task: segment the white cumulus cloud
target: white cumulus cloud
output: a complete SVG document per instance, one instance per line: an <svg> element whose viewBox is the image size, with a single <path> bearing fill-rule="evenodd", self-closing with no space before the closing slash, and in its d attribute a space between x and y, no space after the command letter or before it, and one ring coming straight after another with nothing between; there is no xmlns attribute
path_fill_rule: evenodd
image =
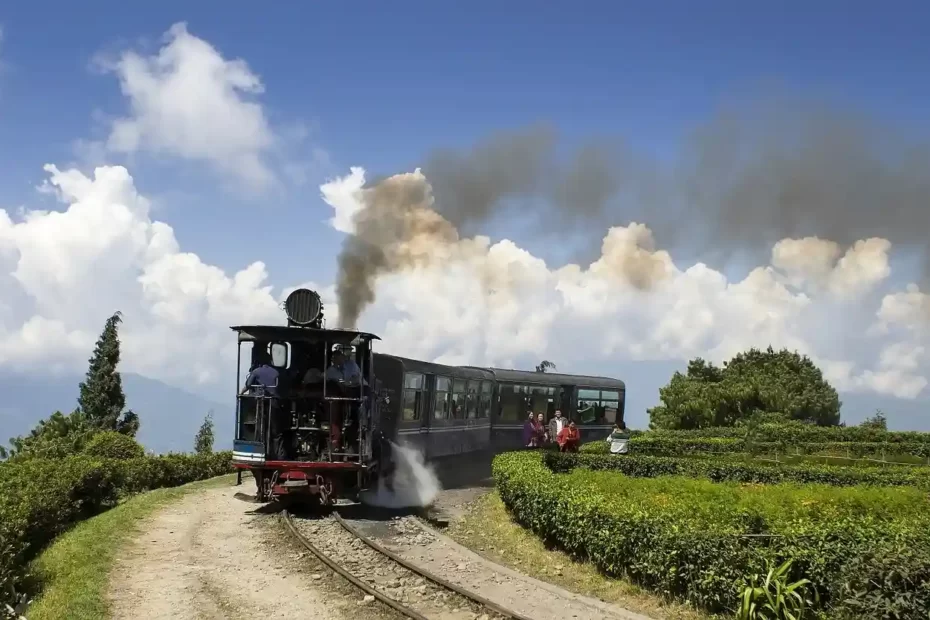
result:
<svg viewBox="0 0 930 620"><path fill-rule="evenodd" d="M279 141L255 96L264 93L264 86L259 76L241 59L227 60L212 44L189 33L185 23L176 23L165 34L163 47L153 56L144 56L134 51L125 51L114 61L104 63L105 68L117 74L123 94L129 101L130 114L114 121L106 145L112 151L126 153L145 151L208 163L224 174L231 175L256 189L264 189L277 181L267 159Z"/></svg>
<svg viewBox="0 0 930 620"><path fill-rule="evenodd" d="M553 266L509 240L494 241L482 236L451 241L433 260L424 260L378 280L375 303L365 311L360 325L385 339L379 349L431 360L463 364L526 365L543 358L557 361L560 369L610 372L613 361L636 359L686 359L698 355L718 361L750 346L785 346L813 356L839 388L912 398L924 393L928 363L920 321L930 304L916 286L881 298L873 289L888 273L890 243L872 239L841 249L819 240L784 240L773 248L772 260L734 281L706 264L678 265L667 251L657 248L647 225L635 223L606 230L600 258L589 264ZM170 225L152 218L149 201L137 191L128 170L119 166L99 166L91 176L49 165L43 191L56 194L63 208L0 213L0 366L82 371L105 318L118 309L125 314L122 334L125 369L192 389L227 385L234 370L235 344L228 325L254 322L282 323L281 300L292 288L273 290L264 265L257 261L232 274L201 260L191 248L181 248ZM334 209L333 227L349 232L366 173L360 167L320 188L322 196ZM851 357L821 334L841 324L846 335L876 353ZM329 322L339 316L331 283L320 283ZM859 325L852 310L871 303L874 309ZM629 274L647 274L653 284L647 291ZM811 259L798 248L812 244Z"/></svg>

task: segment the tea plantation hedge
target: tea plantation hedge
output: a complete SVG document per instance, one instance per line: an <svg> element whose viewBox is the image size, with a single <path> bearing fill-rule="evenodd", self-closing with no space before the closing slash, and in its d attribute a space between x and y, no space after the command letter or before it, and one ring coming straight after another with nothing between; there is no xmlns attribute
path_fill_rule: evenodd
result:
<svg viewBox="0 0 930 620"><path fill-rule="evenodd" d="M0 611L6 604L15 605L14 594L29 586L25 581L28 563L53 539L76 523L114 506L120 499L138 492L179 485L231 472L231 452L220 452L208 455L174 455L121 459L99 458L85 454L62 459L35 459L0 463ZM100 446L109 441L102 439Z"/></svg>
<svg viewBox="0 0 930 620"><path fill-rule="evenodd" d="M541 453L527 451L500 455L494 459L493 474L502 499L518 522L577 557L588 560L608 575L627 577L662 594L688 600L715 613L735 608L740 588L751 573L765 574L766 562L794 558L790 582L806 576L819 593L821 610L832 618L925 618L930 607L930 516L926 491L903 487L835 487L811 484L745 485L682 477L634 478L610 471L573 470L559 475L548 468Z"/></svg>
<svg viewBox="0 0 930 620"><path fill-rule="evenodd" d="M747 442L744 437L714 437L679 435L671 435L666 432L649 433L631 436L630 449L639 453L668 456L709 453L722 454L736 454L743 453L770 454L776 452L787 453L816 454L829 453L860 458L866 457L879 459L883 456L908 455L925 459L930 458L930 443L918 442L899 442L895 443L881 442L804 442L787 439L778 441L759 441ZM602 451L604 447L593 447L589 450Z"/></svg>
<svg viewBox="0 0 930 620"><path fill-rule="evenodd" d="M795 482L824 484L834 486L852 486L861 484L879 486L911 486L930 491L930 467L855 467L805 464L795 465L772 465L719 458L664 457L633 454L619 456L607 454L545 452L543 457L546 465L555 472L566 472L578 467L599 471L616 471L628 476L649 478L670 475L679 475L709 479L716 482L767 483Z"/></svg>
<svg viewBox="0 0 930 620"><path fill-rule="evenodd" d="M875 428L856 426L819 426L797 422L766 423L756 426L753 433L757 441L767 442L817 443L852 442L906 444L930 444L930 433L913 431L888 431ZM689 430L658 430L648 431L648 435L677 438L743 438L747 432L747 426L734 426L732 427L713 427ZM643 435L644 431L633 431L633 435Z"/></svg>

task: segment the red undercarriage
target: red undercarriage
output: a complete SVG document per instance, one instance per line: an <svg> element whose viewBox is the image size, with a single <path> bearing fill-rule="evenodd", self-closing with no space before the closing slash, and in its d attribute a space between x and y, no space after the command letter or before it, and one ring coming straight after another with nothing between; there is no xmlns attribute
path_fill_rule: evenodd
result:
<svg viewBox="0 0 930 620"><path fill-rule="evenodd" d="M276 471L277 475L271 488L271 495L276 496L302 494L319 495L324 504L331 499L335 499L336 494L340 491L340 477L332 474L366 470L367 466L357 463L333 462L270 461L259 464L233 463L234 467L238 469Z"/></svg>

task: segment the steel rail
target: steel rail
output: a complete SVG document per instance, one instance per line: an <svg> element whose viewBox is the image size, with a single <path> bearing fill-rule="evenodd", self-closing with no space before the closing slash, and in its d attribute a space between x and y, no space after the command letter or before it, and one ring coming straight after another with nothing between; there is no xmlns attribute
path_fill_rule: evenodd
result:
<svg viewBox="0 0 930 620"><path fill-rule="evenodd" d="M410 608L387 596L357 578L338 564L314 545L295 528L291 515L285 510L282 514L289 530L297 541L332 570L363 591L372 596L379 601L412 620L429 620L428 618Z"/></svg>
<svg viewBox="0 0 930 620"><path fill-rule="evenodd" d="M502 607L492 601L448 581L426 570L414 565L362 534L343 519L337 512L334 518L344 529L375 551L383 555L412 572L442 587L452 591L511 620L534 620L519 613Z"/></svg>

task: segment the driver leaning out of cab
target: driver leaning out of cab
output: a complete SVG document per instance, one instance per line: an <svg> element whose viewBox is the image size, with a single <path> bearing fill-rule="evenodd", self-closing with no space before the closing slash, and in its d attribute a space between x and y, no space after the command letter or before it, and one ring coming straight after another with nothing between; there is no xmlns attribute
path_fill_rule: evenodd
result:
<svg viewBox="0 0 930 620"><path fill-rule="evenodd" d="M361 375L360 369L358 365L353 359L349 358L341 348L338 348L333 351L332 358L332 364L327 370L325 377L327 381L343 381L349 383L356 383L361 382L364 386L366 383Z"/></svg>

